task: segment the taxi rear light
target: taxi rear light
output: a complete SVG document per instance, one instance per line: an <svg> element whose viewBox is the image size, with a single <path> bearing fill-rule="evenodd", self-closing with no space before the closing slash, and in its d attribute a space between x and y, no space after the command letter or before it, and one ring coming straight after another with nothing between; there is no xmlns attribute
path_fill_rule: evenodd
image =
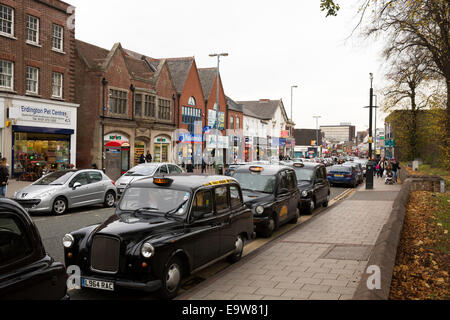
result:
<svg viewBox="0 0 450 320"><path fill-rule="evenodd" d="M345 175L347 178L351 178L353 176L351 174L347 174Z"/></svg>

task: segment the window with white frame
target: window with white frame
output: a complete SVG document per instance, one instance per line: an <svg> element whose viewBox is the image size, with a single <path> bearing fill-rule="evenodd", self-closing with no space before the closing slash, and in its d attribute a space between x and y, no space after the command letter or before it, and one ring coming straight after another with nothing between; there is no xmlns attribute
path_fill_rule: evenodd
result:
<svg viewBox="0 0 450 320"><path fill-rule="evenodd" d="M13 90L13 71L14 65L13 63L8 61L0 60L0 88L8 89Z"/></svg>
<svg viewBox="0 0 450 320"><path fill-rule="evenodd" d="M234 118L232 115L230 118L230 129L234 130L235 129L234 126Z"/></svg>
<svg viewBox="0 0 450 320"><path fill-rule="evenodd" d="M238 117L236 117L236 129L240 129L240 118Z"/></svg>
<svg viewBox="0 0 450 320"><path fill-rule="evenodd" d="M27 93L38 94L38 92L39 70L36 68L27 66L26 75L26 91Z"/></svg>
<svg viewBox="0 0 450 320"><path fill-rule="evenodd" d="M54 72L52 74L52 97L58 98L62 98L63 86L63 75L62 73Z"/></svg>
<svg viewBox="0 0 450 320"><path fill-rule="evenodd" d="M39 19L33 16L29 15L27 17L27 41L34 44L38 44L39 42Z"/></svg>
<svg viewBox="0 0 450 320"><path fill-rule="evenodd" d="M14 10L11 8L0 4L0 34L11 36L14 36Z"/></svg>
<svg viewBox="0 0 450 320"><path fill-rule="evenodd" d="M52 43L52 49L60 51L63 51L63 31L64 31L63 27L56 24L53 24Z"/></svg>

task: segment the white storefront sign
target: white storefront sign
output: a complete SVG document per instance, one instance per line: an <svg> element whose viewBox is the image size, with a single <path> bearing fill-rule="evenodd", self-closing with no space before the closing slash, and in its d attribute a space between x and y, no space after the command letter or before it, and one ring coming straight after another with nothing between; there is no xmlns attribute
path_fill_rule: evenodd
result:
<svg viewBox="0 0 450 320"><path fill-rule="evenodd" d="M51 124L61 124L70 126L72 121L71 109L67 108L61 107L56 108L52 106L42 106L35 103L29 102L25 102L13 101L13 107L10 108L9 113L10 118L13 119L23 121L44 123Z"/></svg>

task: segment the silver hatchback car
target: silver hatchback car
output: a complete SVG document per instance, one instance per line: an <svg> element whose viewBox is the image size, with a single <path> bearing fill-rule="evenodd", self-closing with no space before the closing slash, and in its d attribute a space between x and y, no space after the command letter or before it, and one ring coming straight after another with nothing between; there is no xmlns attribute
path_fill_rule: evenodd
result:
<svg viewBox="0 0 450 320"><path fill-rule="evenodd" d="M175 174L182 173L184 172L182 168L175 164L167 163L161 163L154 162L150 163L146 163L140 164L134 167L129 170L118 179L117 179L116 183L118 194L121 195L128 184L134 181L144 178L153 177L154 175Z"/></svg>
<svg viewBox="0 0 450 320"><path fill-rule="evenodd" d="M64 171L57 171L44 176L30 185L16 192L12 199L19 203L31 213L41 213L51 212L56 215L62 215L69 209L84 206L98 204L104 204L105 207L113 207L116 199L117 190L113 181L100 170L68 170Z"/></svg>

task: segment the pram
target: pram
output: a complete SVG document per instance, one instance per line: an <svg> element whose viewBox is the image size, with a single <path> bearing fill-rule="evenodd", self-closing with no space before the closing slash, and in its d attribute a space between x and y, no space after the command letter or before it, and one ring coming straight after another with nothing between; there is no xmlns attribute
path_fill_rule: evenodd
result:
<svg viewBox="0 0 450 320"><path fill-rule="evenodd" d="M389 171L386 173L385 184L393 185L394 183L393 175L392 171Z"/></svg>

